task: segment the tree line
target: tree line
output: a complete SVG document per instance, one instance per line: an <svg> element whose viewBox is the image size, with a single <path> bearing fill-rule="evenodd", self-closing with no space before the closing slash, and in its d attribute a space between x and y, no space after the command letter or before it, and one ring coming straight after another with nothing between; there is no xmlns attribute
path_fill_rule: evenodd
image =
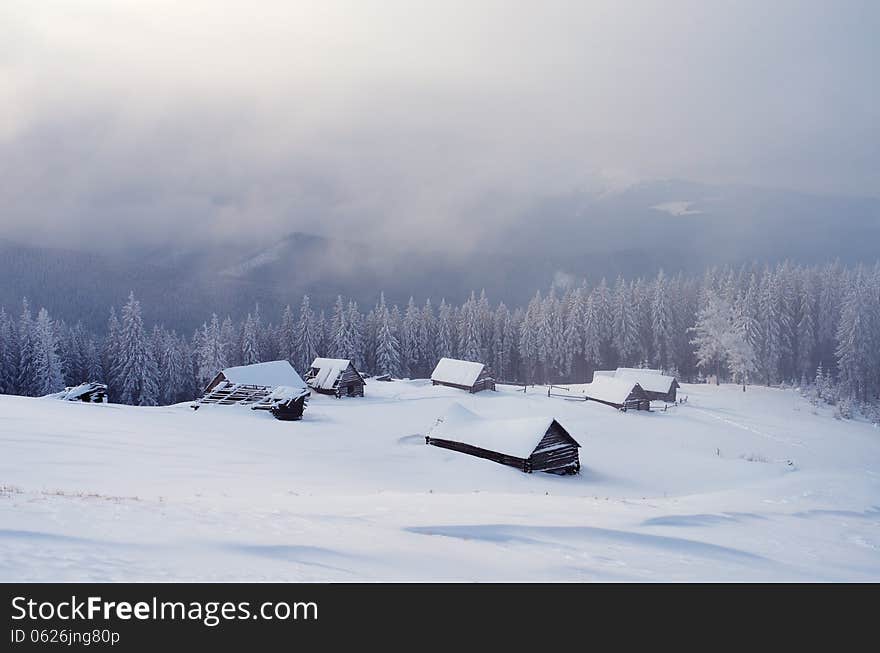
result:
<svg viewBox="0 0 880 653"><path fill-rule="evenodd" d="M139 302L132 293L119 312L111 307L105 333L90 333L82 324L53 319L44 307L35 312L26 299L15 315L0 307L0 389L1 393L40 396L86 380L107 382L112 402L143 405L167 404L193 399L220 368L287 358L302 374L317 355L350 359L366 373L418 378L428 376L439 358L446 356L487 363L497 381L527 384L589 381L594 370L634 365L659 367L687 382L712 376L718 380L771 385L789 383L816 389L821 383L823 399L832 403L846 402L867 407L880 402L880 264L848 268L836 263L805 267L785 262L777 265L712 268L700 277L659 274L653 278L605 280L538 292L526 306L511 308L474 293L460 305L429 300L418 306L412 298L403 306L387 303L383 293L375 305L364 312L355 301L338 297L332 307L313 307L307 294L295 309L288 304L272 322L260 306L237 321L214 314L189 336L159 326L145 327Z"/></svg>

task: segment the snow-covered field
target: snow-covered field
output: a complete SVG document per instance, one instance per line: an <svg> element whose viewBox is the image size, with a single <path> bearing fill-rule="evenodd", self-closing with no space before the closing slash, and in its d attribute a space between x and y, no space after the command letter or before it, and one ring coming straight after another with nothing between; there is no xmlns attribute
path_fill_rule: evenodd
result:
<svg viewBox="0 0 880 653"><path fill-rule="evenodd" d="M384 580L502 581L880 580L880 431L862 422L840 422L821 408L818 415L795 392L754 387L744 394L737 386L683 386L689 401L666 412L620 413L605 406L546 397L546 389L530 388L527 395L508 386L476 395L413 381L368 384L364 399L313 397L302 422L285 423L246 409L207 406L196 412L185 406L141 408L0 396L0 581L149 580L379 581ZM423 433L456 401L484 416L555 415L582 445L580 476L527 475L507 467L424 444Z"/></svg>

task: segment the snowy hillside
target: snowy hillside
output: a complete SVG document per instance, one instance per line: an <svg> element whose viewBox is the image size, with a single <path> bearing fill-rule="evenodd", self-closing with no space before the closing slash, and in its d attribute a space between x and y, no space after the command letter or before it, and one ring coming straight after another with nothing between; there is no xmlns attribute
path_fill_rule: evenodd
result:
<svg viewBox="0 0 880 653"><path fill-rule="evenodd" d="M682 580L875 580L880 579L880 430L861 422L837 421L821 408L818 414L794 392L754 387L744 394L737 386L682 386L690 401L667 411L621 413L601 405L547 397L545 389L531 387L526 395L510 386L476 395L415 381L368 384L364 399L313 397L302 422L284 423L246 409L206 405L196 413L185 405L157 408L81 404L0 395L0 581L109 580L249 580L346 581L400 580L489 581ZM580 476L526 475L511 468L424 444L424 434L456 401L486 417L555 416L582 445Z"/></svg>

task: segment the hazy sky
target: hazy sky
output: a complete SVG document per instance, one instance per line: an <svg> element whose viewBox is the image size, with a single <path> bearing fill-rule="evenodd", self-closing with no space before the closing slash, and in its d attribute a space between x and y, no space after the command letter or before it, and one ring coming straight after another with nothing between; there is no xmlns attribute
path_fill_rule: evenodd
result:
<svg viewBox="0 0 880 653"><path fill-rule="evenodd" d="M774 186L827 193L880 195L880 1L639 1L323 0L312 2L185 0L2 0L0 8L0 236L77 244L99 231L101 243L161 242L179 236L190 239L258 237L297 229L361 236L368 231L440 238L471 222L497 226L535 196L612 187L655 177Z"/></svg>

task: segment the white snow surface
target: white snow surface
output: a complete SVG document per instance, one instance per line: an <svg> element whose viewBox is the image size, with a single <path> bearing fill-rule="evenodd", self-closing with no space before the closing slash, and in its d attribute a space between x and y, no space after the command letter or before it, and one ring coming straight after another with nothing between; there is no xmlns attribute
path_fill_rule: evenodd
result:
<svg viewBox="0 0 880 653"><path fill-rule="evenodd" d="M593 382L586 384L575 384L567 386L572 392L585 394L588 397L617 404L623 404L632 392L637 382L631 379L602 376L594 377Z"/></svg>
<svg viewBox="0 0 880 653"><path fill-rule="evenodd" d="M337 379L349 366L351 360L345 359L316 358L310 367L317 368L318 372L308 383L311 387L330 390L334 389L334 385Z"/></svg>
<svg viewBox="0 0 880 653"><path fill-rule="evenodd" d="M484 368L484 364L478 362L474 362L454 359L444 357L440 359L431 376L431 381L438 381L457 385L468 386L472 386L478 379Z"/></svg>
<svg viewBox="0 0 880 653"><path fill-rule="evenodd" d="M814 409L794 391L766 388L683 384L689 402L662 411L621 413L599 404L547 396L547 387L498 386L498 392L472 395L418 380L379 384L360 402L341 402L326 396L313 396L301 422L281 422L266 412L219 406L134 407L0 396L0 581L877 581L880 577L880 431L865 422L834 420L831 408ZM554 414L580 444L581 474L567 477L520 471L461 453L424 445L424 434L456 403L488 420Z"/></svg>
<svg viewBox="0 0 880 653"><path fill-rule="evenodd" d="M269 387L284 386L298 388L306 388L306 384L297 372L287 360L280 360L227 368L222 371L227 380L235 384L254 385Z"/></svg>
<svg viewBox="0 0 880 653"><path fill-rule="evenodd" d="M488 450L521 458L528 458L539 443L554 420L552 416L547 417L541 416L499 419L489 419L479 416L456 402L437 422L428 433L431 437L465 443Z"/></svg>

